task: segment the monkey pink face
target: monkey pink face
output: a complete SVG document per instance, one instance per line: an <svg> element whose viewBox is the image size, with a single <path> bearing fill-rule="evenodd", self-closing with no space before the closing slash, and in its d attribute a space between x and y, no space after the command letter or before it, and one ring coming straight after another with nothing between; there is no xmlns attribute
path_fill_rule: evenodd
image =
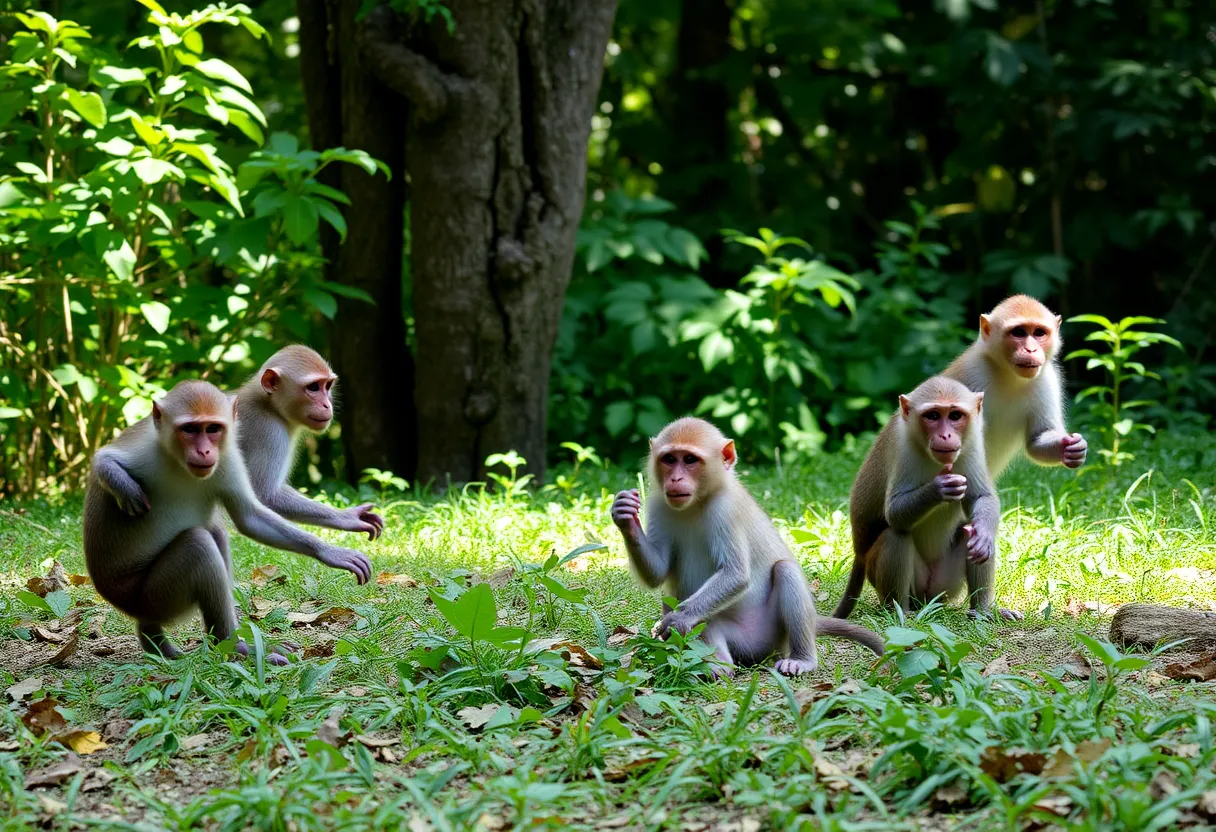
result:
<svg viewBox="0 0 1216 832"><path fill-rule="evenodd" d="M331 375L323 378L306 379L301 383L297 398L297 421L312 430L323 431L328 427L333 417L332 389L337 377Z"/></svg>
<svg viewBox="0 0 1216 832"><path fill-rule="evenodd" d="M674 448L666 450L658 456L656 463L657 473L662 484L666 503L671 507L678 510L685 508L693 503L697 495L699 482L704 470L704 460L698 451L691 449Z"/></svg>
<svg viewBox="0 0 1216 832"><path fill-rule="evenodd" d="M970 411L961 405L950 403L935 403L923 407L919 413L920 424L926 438L930 453L939 463L948 464L955 462L962 447L971 416Z"/></svg>
<svg viewBox="0 0 1216 832"><path fill-rule="evenodd" d="M1023 378L1032 379L1038 375L1042 368L1052 357L1054 334L1054 327L1041 321L1028 320L1008 326L1003 337L1003 346L1008 360L1015 373Z"/></svg>
<svg viewBox="0 0 1216 832"><path fill-rule="evenodd" d="M188 470L197 477L205 479L213 473L218 462L223 441L228 429L227 423L220 420L201 420L199 421L187 421L177 425L174 434L182 454L183 462Z"/></svg>

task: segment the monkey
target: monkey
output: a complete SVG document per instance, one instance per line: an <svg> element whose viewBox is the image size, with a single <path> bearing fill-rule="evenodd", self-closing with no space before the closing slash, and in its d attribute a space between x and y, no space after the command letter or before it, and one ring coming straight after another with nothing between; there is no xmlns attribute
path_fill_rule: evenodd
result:
<svg viewBox="0 0 1216 832"><path fill-rule="evenodd" d="M995 483L1022 447L1032 461L1044 465L1061 464L1072 470L1085 464L1088 444L1080 433L1068 433L1065 428L1062 373L1056 360L1063 343L1058 332L1062 319L1038 301L1025 295L1014 295L999 303L989 315L980 315L978 339L945 369L944 375L962 382L971 390L986 393L985 447L990 477Z"/></svg>
<svg viewBox="0 0 1216 832"><path fill-rule="evenodd" d="M833 616L844 619L853 609L867 576L884 604L895 604L907 612L910 601L923 602L940 594L955 595L965 581L970 597L969 615L1021 619L1021 613L1003 609L993 612L996 538L1001 510L985 454L985 393L972 391L954 379L936 375L899 399L899 407L886 424L862 464L850 493L850 516L855 557L845 594Z"/></svg>
<svg viewBox="0 0 1216 832"><path fill-rule="evenodd" d="M674 611L664 605L664 614L654 629L657 636L666 637L672 629L684 635L704 621L703 640L715 649L714 676L731 675L736 663L754 664L778 652L775 667L780 673L791 676L814 671L818 664L815 639L817 633L846 637L882 656L885 647L880 637L865 628L842 621L817 618L811 589L803 571L766 513L736 478L736 444L703 419L687 417L672 422L650 441L649 475L652 486L647 505L647 530L639 522L641 503L637 490L622 491L615 496L610 515L623 536L628 555L641 581L652 588L665 583L667 592L681 602Z"/></svg>
<svg viewBox="0 0 1216 832"><path fill-rule="evenodd" d="M206 633L221 642L231 638L237 624L232 595L232 560L219 509L222 505L241 533L269 546L308 555L327 565L353 572L361 585L370 578L371 564L363 553L330 545L300 530L261 504L253 492L239 450L236 400L206 381L181 382L153 406L151 415L134 424L94 455L87 482L83 523L83 541L87 568L98 594L136 622L140 645L148 652L174 659L182 654L165 633L164 627L196 608L201 612Z"/></svg>
<svg viewBox="0 0 1216 832"><path fill-rule="evenodd" d="M321 432L329 428L333 415L332 393L337 377L322 356L304 345L290 345L278 351L239 389L237 396L241 414L240 448L255 494L264 505L288 520L340 530L367 534L370 540L378 539L384 528L384 519L373 511L371 502L341 511L309 499L286 483L297 455L299 441L304 431Z"/></svg>

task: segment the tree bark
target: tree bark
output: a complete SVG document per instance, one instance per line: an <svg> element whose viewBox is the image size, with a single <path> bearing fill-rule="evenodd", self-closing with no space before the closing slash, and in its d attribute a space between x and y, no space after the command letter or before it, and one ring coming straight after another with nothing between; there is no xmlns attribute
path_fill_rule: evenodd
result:
<svg viewBox="0 0 1216 832"><path fill-rule="evenodd" d="M405 140L407 117L407 103L368 72L357 37L356 13L360 0L297 0L300 28L301 65L313 148L318 149L339 146L363 150L390 166L392 178L367 174L352 164L332 167L323 173L324 182L343 191L352 202L345 212L349 232L343 245L335 232L324 224L320 241L327 261L326 279L367 291L376 305L342 298L331 326L331 359L340 380L342 438L347 476L354 481L366 468L380 468L413 480L417 466L417 437L414 401L415 365L408 348L403 307L404 210L406 202Z"/></svg>
<svg viewBox="0 0 1216 832"><path fill-rule="evenodd" d="M1216 645L1216 613L1140 603L1133 603L1121 607L1112 618L1110 637L1113 643L1128 646L1137 645L1152 648L1161 643L1168 643L1185 639L1192 639L1184 646L1189 649L1202 646Z"/></svg>
<svg viewBox="0 0 1216 832"><path fill-rule="evenodd" d="M514 449L527 458L530 472L543 477L546 449L546 417L551 356L573 260L575 237L584 202L587 140L617 0L446 0L456 26L450 36L438 17L426 27L408 25L382 5L361 26L361 57L381 81L411 102L406 156L411 182L411 274L417 342L418 480L439 482L483 479L486 455Z"/></svg>

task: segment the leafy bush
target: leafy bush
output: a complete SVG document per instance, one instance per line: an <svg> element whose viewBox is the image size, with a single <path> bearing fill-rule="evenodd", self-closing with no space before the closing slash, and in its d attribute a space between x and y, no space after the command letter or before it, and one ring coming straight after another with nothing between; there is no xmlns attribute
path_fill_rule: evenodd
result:
<svg viewBox="0 0 1216 832"><path fill-rule="evenodd" d="M90 46L86 27L36 11L15 14L23 29L12 36L0 73L0 139L5 143L5 165L0 170L0 421L0 490L26 492L79 483L90 455L121 427L148 414L153 397L187 373L232 382L286 338L306 339L318 314L332 318L339 296L367 298L321 279L315 241L321 220L346 233L338 205L346 197L316 181L319 171L333 162L357 163L371 175L384 167L360 151L301 152L292 136L275 134L263 149L265 120L245 76L221 59L206 57L202 32L218 26L240 26L257 38L265 33L244 5L213 4L185 15L169 14L153 0L144 0L148 33L134 39L121 56ZM245 142L244 155L222 147L227 138Z"/></svg>

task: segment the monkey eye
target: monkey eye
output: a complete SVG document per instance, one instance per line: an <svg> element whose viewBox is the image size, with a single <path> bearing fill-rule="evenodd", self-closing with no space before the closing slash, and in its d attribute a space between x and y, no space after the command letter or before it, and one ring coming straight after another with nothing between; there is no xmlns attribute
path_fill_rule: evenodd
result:
<svg viewBox="0 0 1216 832"><path fill-rule="evenodd" d="M1027 336L1027 330L1023 327L1019 326L1011 329L1011 334L1015 337L1019 338L1023 338Z"/></svg>
<svg viewBox="0 0 1216 832"><path fill-rule="evenodd" d="M684 463L689 466L694 465L700 462L699 458L691 454L689 454L684 457Z"/></svg>
<svg viewBox="0 0 1216 832"><path fill-rule="evenodd" d="M952 422L957 422L962 419L964 414L960 411L954 410L956 411L951 411L948 418Z"/></svg>
<svg viewBox="0 0 1216 832"><path fill-rule="evenodd" d="M181 431L189 435L194 435L200 433L201 429L199 425L191 423L181 426Z"/></svg>
<svg viewBox="0 0 1216 832"><path fill-rule="evenodd" d="M315 381L306 386L306 390L310 392L319 392L321 389L321 385L319 381Z"/></svg>
<svg viewBox="0 0 1216 832"><path fill-rule="evenodd" d="M934 410L930 410L923 414L923 418L931 422L935 422L941 419L941 415L938 411Z"/></svg>
<svg viewBox="0 0 1216 832"><path fill-rule="evenodd" d="M674 465L677 460L674 454L668 453L662 456L660 461L666 465Z"/></svg>
<svg viewBox="0 0 1216 832"><path fill-rule="evenodd" d="M1047 335L1047 331L1043 327L1039 327L1034 330L1033 335L1037 338L1042 338Z"/></svg>
<svg viewBox="0 0 1216 832"><path fill-rule="evenodd" d="M222 432L223 428L221 424L217 423L213 423L206 426L206 433L212 435L216 435Z"/></svg>

